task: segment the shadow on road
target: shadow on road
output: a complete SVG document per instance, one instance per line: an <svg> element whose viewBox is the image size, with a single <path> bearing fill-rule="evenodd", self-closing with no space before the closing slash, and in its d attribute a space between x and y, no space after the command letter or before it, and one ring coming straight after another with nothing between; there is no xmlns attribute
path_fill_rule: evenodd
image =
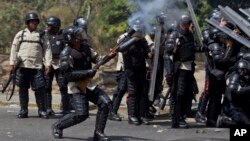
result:
<svg viewBox="0 0 250 141"><path fill-rule="evenodd" d="M149 141L149 139L135 137L127 136L107 136L113 141L129 141L133 140L140 141ZM68 137L63 137L63 139L69 139L73 141L73 140L77 140L76 141L78 140L85 141L93 141L93 137L90 137L86 139L82 138Z"/></svg>

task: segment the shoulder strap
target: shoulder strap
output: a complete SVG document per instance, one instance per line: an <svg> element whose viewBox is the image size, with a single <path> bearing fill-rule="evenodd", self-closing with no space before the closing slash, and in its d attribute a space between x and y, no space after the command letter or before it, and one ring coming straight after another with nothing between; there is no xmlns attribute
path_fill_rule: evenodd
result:
<svg viewBox="0 0 250 141"><path fill-rule="evenodd" d="M24 39L24 35L25 31L24 29L21 35L21 40L19 46L24 42L35 43L39 43L43 48L43 44L41 39L42 39L45 33L40 31L39 32L39 41L25 40Z"/></svg>
<svg viewBox="0 0 250 141"><path fill-rule="evenodd" d="M16 52L19 52L20 46L22 44L25 30L22 30L21 39L19 43L19 47L18 45L17 50Z"/></svg>

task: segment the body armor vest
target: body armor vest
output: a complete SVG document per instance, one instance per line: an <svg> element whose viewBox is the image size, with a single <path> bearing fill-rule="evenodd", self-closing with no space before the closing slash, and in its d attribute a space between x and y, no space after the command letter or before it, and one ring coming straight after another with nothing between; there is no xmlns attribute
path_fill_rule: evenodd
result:
<svg viewBox="0 0 250 141"><path fill-rule="evenodd" d="M177 49L175 55L175 59L183 62L188 61L193 61L195 58L195 53L194 38L191 32L189 32L185 35L180 34L179 37L179 42L177 44Z"/></svg>
<svg viewBox="0 0 250 141"><path fill-rule="evenodd" d="M126 68L141 67L145 66L145 60L147 52L147 44L145 40L141 40L137 42L136 42L132 45L130 46L128 50L123 53L124 67Z"/></svg>
<svg viewBox="0 0 250 141"><path fill-rule="evenodd" d="M73 70L85 70L90 69L92 68L91 59L91 51L89 47L90 46L84 46L82 45L80 50L77 50L73 48L70 54L71 58L72 56L73 62Z"/></svg>
<svg viewBox="0 0 250 141"><path fill-rule="evenodd" d="M47 33L49 42L51 46L52 56L54 58L59 58L59 56L65 45L64 44L64 38L62 32L63 31L59 31L59 34L55 35L50 35L52 34Z"/></svg>

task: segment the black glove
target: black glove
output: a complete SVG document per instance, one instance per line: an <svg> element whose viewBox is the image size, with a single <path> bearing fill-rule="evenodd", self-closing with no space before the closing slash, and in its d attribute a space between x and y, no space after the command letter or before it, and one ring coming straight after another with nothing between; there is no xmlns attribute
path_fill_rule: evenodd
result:
<svg viewBox="0 0 250 141"><path fill-rule="evenodd" d="M88 76L90 77L94 77L97 71L98 70L93 69L89 69L91 70L88 70Z"/></svg>

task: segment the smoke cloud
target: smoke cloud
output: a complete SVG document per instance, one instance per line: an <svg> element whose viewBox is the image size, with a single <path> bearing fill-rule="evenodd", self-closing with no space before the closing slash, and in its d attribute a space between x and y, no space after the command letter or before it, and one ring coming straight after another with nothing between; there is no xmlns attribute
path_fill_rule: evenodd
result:
<svg viewBox="0 0 250 141"><path fill-rule="evenodd" d="M134 21L138 19L142 20L146 29L146 32L150 32L151 29L152 31L152 26L156 25L157 24L156 20L156 16L158 16L162 11L166 16L164 23L165 28L169 27L168 26L176 21L182 12L186 11L185 6L186 5L180 2L177 3L176 0L129 0L130 4L136 7L137 10L133 13L131 15L128 20L129 25L132 25Z"/></svg>

